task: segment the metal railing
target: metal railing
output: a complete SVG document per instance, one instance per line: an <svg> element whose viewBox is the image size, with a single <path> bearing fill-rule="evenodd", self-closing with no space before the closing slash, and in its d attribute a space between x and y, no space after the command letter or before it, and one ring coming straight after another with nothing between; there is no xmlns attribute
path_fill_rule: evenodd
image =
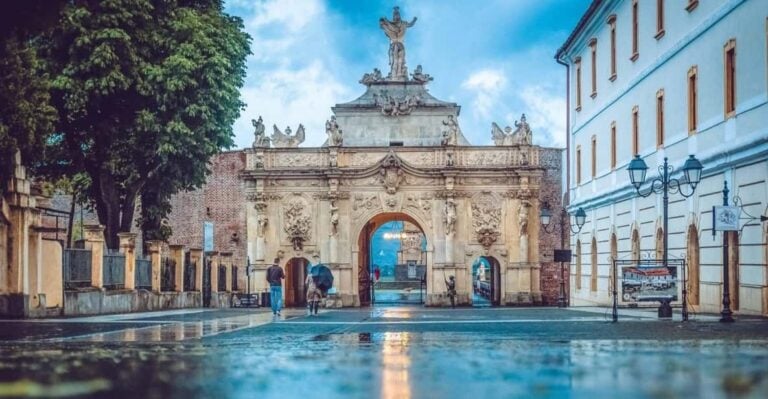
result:
<svg viewBox="0 0 768 399"><path fill-rule="evenodd" d="M124 288L125 274L125 255L113 250L107 250L103 257L103 286L107 289L120 289Z"/></svg>
<svg viewBox="0 0 768 399"><path fill-rule="evenodd" d="M142 259L136 258L135 285L136 289L151 289L151 259Z"/></svg>
<svg viewBox="0 0 768 399"><path fill-rule="evenodd" d="M79 288L91 286L91 271L92 267L91 263L92 255L90 250L84 249L69 248L63 250L63 270L64 288L69 290Z"/></svg>
<svg viewBox="0 0 768 399"><path fill-rule="evenodd" d="M175 291L175 286L176 263L174 259L170 258L165 258L162 265L161 278L161 291Z"/></svg>

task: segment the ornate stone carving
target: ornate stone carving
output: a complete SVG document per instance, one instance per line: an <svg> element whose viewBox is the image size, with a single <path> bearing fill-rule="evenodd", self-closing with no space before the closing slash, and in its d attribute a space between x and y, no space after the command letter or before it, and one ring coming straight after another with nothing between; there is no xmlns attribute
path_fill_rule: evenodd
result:
<svg viewBox="0 0 768 399"><path fill-rule="evenodd" d="M521 202L519 207L518 214L519 231L521 235L528 235L528 228L529 208L531 207L531 203L525 200Z"/></svg>
<svg viewBox="0 0 768 399"><path fill-rule="evenodd" d="M342 131L339 126L336 120L336 116L334 115L327 121L325 126L328 137L328 146L339 146L343 145L343 140Z"/></svg>
<svg viewBox="0 0 768 399"><path fill-rule="evenodd" d="M390 96L385 90L381 95L377 94L373 94L375 105L381 108L382 115L391 116L408 115L419 105L423 102L421 97L417 94L410 94L400 98Z"/></svg>
<svg viewBox="0 0 768 399"><path fill-rule="evenodd" d="M292 135L291 128L286 126L285 133L281 132L279 128L275 125L273 125L273 134L271 138L273 143L276 148L295 148L305 140L305 133L303 125L300 123L296 133Z"/></svg>
<svg viewBox="0 0 768 399"><path fill-rule="evenodd" d="M254 141L252 145L253 148L262 148L270 146L270 138L266 136L265 131L265 127L261 116L259 116L258 120L252 120L252 123L255 129L254 134Z"/></svg>
<svg viewBox="0 0 768 399"><path fill-rule="evenodd" d="M472 151L464 154L463 166L500 166L507 165L507 154L503 151Z"/></svg>
<svg viewBox="0 0 768 399"><path fill-rule="evenodd" d="M432 78L429 74L422 73L422 66L420 65L419 64L412 75L412 80L421 83L427 83L433 80L433 76Z"/></svg>
<svg viewBox="0 0 768 399"><path fill-rule="evenodd" d="M493 195L487 193L476 196L472 204L473 229L478 241L486 250L495 243L500 235L499 229L501 218L501 209L498 202Z"/></svg>
<svg viewBox="0 0 768 399"><path fill-rule="evenodd" d="M257 223L257 237L262 238L265 236L266 229L268 225L267 202L259 201L255 204L255 208L257 213L256 219Z"/></svg>
<svg viewBox="0 0 768 399"><path fill-rule="evenodd" d="M374 210L381 209L381 203L379 198L377 194L355 194L352 206L353 212L353 217L356 218L360 216L365 212Z"/></svg>
<svg viewBox="0 0 768 399"><path fill-rule="evenodd" d="M399 186L405 179L404 172L401 168L401 164L398 158L392 153L390 153L382 166L380 170L380 182L385 186L387 194L394 194L397 190Z"/></svg>
<svg viewBox="0 0 768 399"><path fill-rule="evenodd" d="M446 235L453 236L456 232L455 228L457 220L456 203L452 198L448 198L445 203L444 221L446 228Z"/></svg>
<svg viewBox="0 0 768 399"><path fill-rule="evenodd" d="M295 250L301 250L304 242L308 241L311 237L311 218L308 211L308 207L306 201L301 197L297 196L287 200L283 207L283 227L286 234L293 244Z"/></svg>
<svg viewBox="0 0 768 399"><path fill-rule="evenodd" d="M445 120L441 123L447 128L443 131L443 137L441 143L444 146L453 146L458 144L458 138L460 133L460 129L457 121L453 115L449 115L447 120Z"/></svg>
<svg viewBox="0 0 768 399"><path fill-rule="evenodd" d="M424 151L414 152L404 152L398 153L398 156L404 161L411 165L416 166L431 166L435 165L435 153L429 149Z"/></svg>
<svg viewBox="0 0 768 399"><path fill-rule="evenodd" d="M302 152L300 153L285 153L275 154L273 161L273 165L276 167L320 167L324 166L323 159L323 154L314 152Z"/></svg>
<svg viewBox="0 0 768 399"><path fill-rule="evenodd" d="M400 16L399 7L394 7L393 12L393 20L389 21L384 17L380 18L380 26L386 35L390 40L389 57L390 71L387 79L399 81L403 81L407 79L407 73L405 56L404 37L407 29L413 26L417 22L415 16L411 22L403 21Z"/></svg>
<svg viewBox="0 0 768 399"><path fill-rule="evenodd" d="M359 83L369 86L373 83L382 81L384 80L381 72L378 68L374 68L372 73L365 73L361 79L360 79Z"/></svg>
<svg viewBox="0 0 768 399"><path fill-rule="evenodd" d="M336 205L336 201L332 200L330 203L330 219L331 229L330 236L336 236L338 232L339 216L339 209Z"/></svg>
<svg viewBox="0 0 768 399"><path fill-rule="evenodd" d="M526 119L525 114L522 114L520 122L515 121L515 130L508 126L503 131L494 121L492 124L492 138L495 145L500 146L524 144L532 144L532 133Z"/></svg>

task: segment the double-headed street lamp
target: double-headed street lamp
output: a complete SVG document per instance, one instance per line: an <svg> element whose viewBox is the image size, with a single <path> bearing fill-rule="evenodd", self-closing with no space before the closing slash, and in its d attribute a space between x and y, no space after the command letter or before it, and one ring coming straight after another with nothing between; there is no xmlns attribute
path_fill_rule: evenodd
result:
<svg viewBox="0 0 768 399"><path fill-rule="evenodd" d="M684 197L689 197L693 195L697 186L701 179L701 174L703 167L700 161L696 159L694 155L690 155L683 165L682 171L684 175L684 181L669 177L673 170L668 163L668 158L664 157L664 164L658 168L659 172L659 177L652 180L649 189L645 192L641 192L641 187L645 181L648 167L640 155L636 155L627 168L630 180L640 197L647 197L654 193L663 194L663 264L666 268L668 264L668 211L669 193L679 192ZM683 267L682 310L682 318L684 322L688 319L687 304L687 288L685 284L685 271ZM692 189L687 195L682 189L686 184Z"/></svg>
<svg viewBox="0 0 768 399"><path fill-rule="evenodd" d="M561 266L560 291L558 302L558 307L566 307L566 303L564 284L565 284L564 267L564 262L570 262L571 257L570 250L566 250L566 238L565 230L566 222L569 218L569 215L563 206L560 214L561 250L555 252L555 261L559 261ZM540 219L544 231L550 235L554 230L554 226L548 230L552 218L552 214L548 204L544 203L541 210ZM574 234L578 234L585 223L586 218L586 214L583 208L578 208L575 214L575 220L576 230L573 229L573 225L569 224L570 229Z"/></svg>

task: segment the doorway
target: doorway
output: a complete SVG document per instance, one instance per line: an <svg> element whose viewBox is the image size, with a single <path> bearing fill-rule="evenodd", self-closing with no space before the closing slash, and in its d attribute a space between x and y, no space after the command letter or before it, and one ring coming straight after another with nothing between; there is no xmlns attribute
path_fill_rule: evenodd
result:
<svg viewBox="0 0 768 399"><path fill-rule="evenodd" d="M501 302L501 288L500 267L499 263L495 258L487 256L480 256L472 263L472 281L473 293L472 304L476 307L484 307L499 306Z"/></svg>
<svg viewBox="0 0 768 399"><path fill-rule="evenodd" d="M306 258L291 258L287 263L285 269L285 286L284 301L286 307L302 307L306 306L305 284L304 285L310 263Z"/></svg>

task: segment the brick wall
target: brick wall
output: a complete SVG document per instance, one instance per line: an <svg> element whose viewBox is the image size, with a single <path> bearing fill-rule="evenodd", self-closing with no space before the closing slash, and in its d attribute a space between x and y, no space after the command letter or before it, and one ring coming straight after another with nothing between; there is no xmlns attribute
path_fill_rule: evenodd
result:
<svg viewBox="0 0 768 399"><path fill-rule="evenodd" d="M553 232L548 234L540 227L539 238L541 267L540 278L540 286L542 293L542 302L546 305L556 305L559 294L560 274L560 264L553 262L554 249L561 249L560 220L562 188L562 156L563 150L551 148L543 148L540 158L542 165L546 167L539 195L540 201L549 203L552 214L552 219L548 228ZM566 263L565 280L566 299L568 297L568 267ZM569 232L568 220L565 227L566 231L566 246L568 245L567 236ZM535 223L539 223L537 214Z"/></svg>

